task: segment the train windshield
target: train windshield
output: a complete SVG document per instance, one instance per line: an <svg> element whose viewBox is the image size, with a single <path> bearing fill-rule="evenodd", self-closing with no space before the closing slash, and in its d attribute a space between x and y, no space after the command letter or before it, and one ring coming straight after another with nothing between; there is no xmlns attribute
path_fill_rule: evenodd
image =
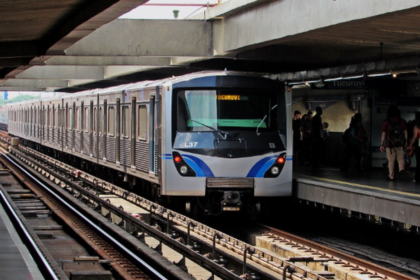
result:
<svg viewBox="0 0 420 280"><path fill-rule="evenodd" d="M184 132L189 131L239 131L274 132L278 131L278 110L277 101L278 95L274 92L238 90L186 90L178 92L177 96L178 126L178 131Z"/></svg>

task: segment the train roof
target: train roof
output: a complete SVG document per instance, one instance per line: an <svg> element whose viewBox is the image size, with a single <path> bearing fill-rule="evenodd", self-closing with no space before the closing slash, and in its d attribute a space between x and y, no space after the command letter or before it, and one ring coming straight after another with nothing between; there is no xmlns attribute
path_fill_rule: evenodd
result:
<svg viewBox="0 0 420 280"><path fill-rule="evenodd" d="M136 90L136 89L148 87L154 87L158 86L163 85L169 82L173 84L186 81L193 79L211 76L226 76L230 75L241 76L251 76L255 77L256 75L247 74L242 72L224 71L204 71L200 72L192 73L186 75L169 77L164 79L156 80L151 81L151 80L137 82L105 88L90 90L79 92L75 94L69 94L64 97L81 96L92 94L102 94L116 92Z"/></svg>
<svg viewBox="0 0 420 280"><path fill-rule="evenodd" d="M29 103L42 101L43 102L53 100L71 98L82 96L86 96L96 94L103 94L116 92L129 91L147 87L154 87L162 85L166 85L168 83L174 84L187 81L194 79L207 77L212 76L238 76L259 77L259 76L242 72L230 71L201 71L180 76L176 76L170 77L164 79L149 81L151 80L137 82L126 84L105 88L91 89L75 93L69 93L59 97L51 97L40 99L36 101L32 100L19 102L11 105L21 105Z"/></svg>

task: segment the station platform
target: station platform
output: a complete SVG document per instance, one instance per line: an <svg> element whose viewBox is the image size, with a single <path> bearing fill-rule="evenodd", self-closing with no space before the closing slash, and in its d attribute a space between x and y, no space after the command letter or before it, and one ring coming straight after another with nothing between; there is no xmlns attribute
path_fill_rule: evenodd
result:
<svg viewBox="0 0 420 280"><path fill-rule="evenodd" d="M40 279L44 279L26 246L21 239L15 228L4 209L2 204L0 204L0 275L0 279L4 280L29 279L37 280Z"/></svg>
<svg viewBox="0 0 420 280"><path fill-rule="evenodd" d="M355 214L364 215L370 218L378 220L387 219L387 222L396 223L408 229L413 227L420 227L420 184L413 182L414 174L414 169L410 174L406 174L400 179L396 179L393 181L386 181L388 169L382 168L372 169L368 171L352 172L342 172L338 168L328 167L313 170L310 166L295 165L293 174L294 180L294 195L296 198L319 204L338 208L344 210L353 215Z"/></svg>

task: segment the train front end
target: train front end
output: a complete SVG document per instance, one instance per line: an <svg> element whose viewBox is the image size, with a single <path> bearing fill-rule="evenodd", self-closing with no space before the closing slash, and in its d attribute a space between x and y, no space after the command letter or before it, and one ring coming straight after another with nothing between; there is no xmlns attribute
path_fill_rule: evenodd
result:
<svg viewBox="0 0 420 280"><path fill-rule="evenodd" d="M162 194L170 196L183 196L186 200L186 209L199 208L198 211L210 214L215 214L225 211L239 211L250 208L261 197L269 197L290 196L292 189L291 139L290 126L287 120L291 104L287 102L283 84L272 80L251 76L203 75L173 83L168 89L165 105L170 106L165 119L166 126L165 147L163 153L163 171Z"/></svg>

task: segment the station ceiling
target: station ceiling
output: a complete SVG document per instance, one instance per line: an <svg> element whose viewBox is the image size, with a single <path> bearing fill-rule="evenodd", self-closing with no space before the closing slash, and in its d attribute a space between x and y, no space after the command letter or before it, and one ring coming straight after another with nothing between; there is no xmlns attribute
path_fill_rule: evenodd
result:
<svg viewBox="0 0 420 280"><path fill-rule="evenodd" d="M0 90L44 90L50 88L58 91L75 92L91 88L104 87L142 80L157 79L206 69L231 70L280 74L283 80L302 80L386 71L398 71L402 73L416 73L420 64L420 3L409 8L323 27L240 47L230 49L223 53L188 59L181 63L147 63L150 67L141 67L140 62L137 69L132 65L132 71L106 78L103 73L95 77L86 64L72 65L73 69L84 69L93 75L89 81L77 83L61 77L47 79L32 74L31 67L43 65L48 59L68 57L68 50L83 38L88 39L90 34L146 1L122 0L98 0L94 1L78 0L51 1L43 0L34 1L28 0L6 0L0 2ZM255 0L250 4L235 8L235 14L242 13L246 10L259 8L258 5L283 1ZM207 19L210 24L231 15L227 13ZM114 59L107 63L102 56L103 63L112 66ZM257 20L253 25L264 27ZM59 59L54 66L60 66ZM163 59L159 56L150 59ZM25 81L18 78L25 77Z"/></svg>
<svg viewBox="0 0 420 280"><path fill-rule="evenodd" d="M62 0L58 1L40 0L1 0L0 5L0 83L23 72L32 66L30 64L33 59L46 60L55 55L63 55L65 50L79 40L103 25L117 18L123 14L146 2L141 0Z"/></svg>

